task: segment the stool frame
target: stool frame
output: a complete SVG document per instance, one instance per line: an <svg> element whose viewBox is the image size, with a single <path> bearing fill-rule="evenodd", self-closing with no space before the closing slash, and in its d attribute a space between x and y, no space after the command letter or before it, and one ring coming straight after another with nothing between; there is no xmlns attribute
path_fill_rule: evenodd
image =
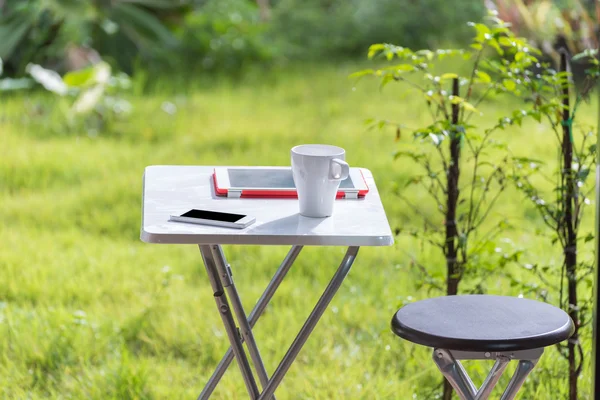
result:
<svg viewBox="0 0 600 400"><path fill-rule="evenodd" d="M433 359L439 369L452 386L461 400L487 400L511 360L519 360L518 366L500 400L513 400L519 390L543 353L543 348L525 350L509 352L475 352L451 350L437 348L433 349ZM497 360L479 389L474 384L459 360Z"/></svg>

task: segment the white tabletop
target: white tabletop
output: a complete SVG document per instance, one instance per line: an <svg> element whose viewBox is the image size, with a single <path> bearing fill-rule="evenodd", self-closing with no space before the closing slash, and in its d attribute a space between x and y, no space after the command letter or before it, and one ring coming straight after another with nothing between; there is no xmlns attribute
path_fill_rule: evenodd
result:
<svg viewBox="0 0 600 400"><path fill-rule="evenodd" d="M205 166L150 166L145 169L144 177L141 240L150 243L189 244L243 244L276 245L328 245L351 246L384 246L393 244L393 236L372 175L369 170L361 169L370 190L363 199L341 199L335 201L333 216L326 218L310 218L299 215L297 199L257 199L216 197L211 178L215 167ZM169 215L179 215L193 208L249 215L256 217L256 222L245 229L225 228L169 221Z"/></svg>

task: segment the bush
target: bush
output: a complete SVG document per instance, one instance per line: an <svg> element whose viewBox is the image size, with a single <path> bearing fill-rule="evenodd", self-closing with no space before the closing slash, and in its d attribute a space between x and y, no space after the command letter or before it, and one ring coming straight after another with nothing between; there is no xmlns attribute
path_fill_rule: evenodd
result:
<svg viewBox="0 0 600 400"><path fill-rule="evenodd" d="M119 69L129 71L135 59L139 57L150 58L157 48L174 47L175 40L167 24L168 20L179 17L187 11L189 7L182 7L180 1L162 0L114 0L109 2L61 0L34 0L26 2L10 0L5 3L0 1L0 58L4 59L9 74L22 75L28 63L40 64L62 72L80 68L88 64L92 60L97 61L97 51Z"/></svg>
<svg viewBox="0 0 600 400"><path fill-rule="evenodd" d="M255 3L247 0L209 0L186 16L184 25L176 34L180 42L180 54L174 61L183 65L171 63L171 67L187 70L195 70L200 69L214 71L224 71L229 73L237 71L249 64L263 63L272 59L274 54L274 46L266 41L264 33L267 26L259 22L259 12Z"/></svg>
<svg viewBox="0 0 600 400"><path fill-rule="evenodd" d="M467 20L480 18L484 10L481 0L467 0L456 2L437 0L271 0L271 19L261 21L256 0L117 0L110 1L34 0L27 2L9 0L0 4L0 57L4 59L8 75L23 75L26 64L35 63L61 72L81 68L89 58L99 59L98 54L116 69L131 73L136 64L153 74L169 71L191 71L204 70L231 73L251 64L261 64L278 59L317 59L325 56L347 58L361 55L372 42L401 42L412 47L434 47L441 43L464 41L468 36Z"/></svg>
<svg viewBox="0 0 600 400"><path fill-rule="evenodd" d="M292 57L316 57L324 55L355 56L364 53L370 44L381 42L401 42L413 48L434 47L443 42L467 42L470 32L466 24L470 20L480 19L486 11L481 0L466 0L458 2L449 2L441 0L367 0L281 0L274 4L271 32L271 37L277 41L283 53Z"/></svg>

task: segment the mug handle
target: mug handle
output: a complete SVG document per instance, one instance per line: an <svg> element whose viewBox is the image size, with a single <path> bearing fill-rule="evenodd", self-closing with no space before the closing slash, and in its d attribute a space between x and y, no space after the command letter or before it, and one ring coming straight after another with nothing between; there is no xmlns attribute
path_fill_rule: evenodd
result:
<svg viewBox="0 0 600 400"><path fill-rule="evenodd" d="M343 180L349 177L349 164L344 161L340 159L335 158L330 160L329 176L330 180ZM333 165L336 164L340 167L341 171L340 173L334 172Z"/></svg>

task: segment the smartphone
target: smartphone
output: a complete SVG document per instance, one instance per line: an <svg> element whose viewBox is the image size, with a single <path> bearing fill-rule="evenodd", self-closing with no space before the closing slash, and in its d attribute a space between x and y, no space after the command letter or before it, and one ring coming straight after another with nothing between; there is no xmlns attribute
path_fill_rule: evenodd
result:
<svg viewBox="0 0 600 400"><path fill-rule="evenodd" d="M255 222L255 217L239 214L227 213L204 210L192 209L180 215L170 215L170 221L209 225L241 229L245 228Z"/></svg>

